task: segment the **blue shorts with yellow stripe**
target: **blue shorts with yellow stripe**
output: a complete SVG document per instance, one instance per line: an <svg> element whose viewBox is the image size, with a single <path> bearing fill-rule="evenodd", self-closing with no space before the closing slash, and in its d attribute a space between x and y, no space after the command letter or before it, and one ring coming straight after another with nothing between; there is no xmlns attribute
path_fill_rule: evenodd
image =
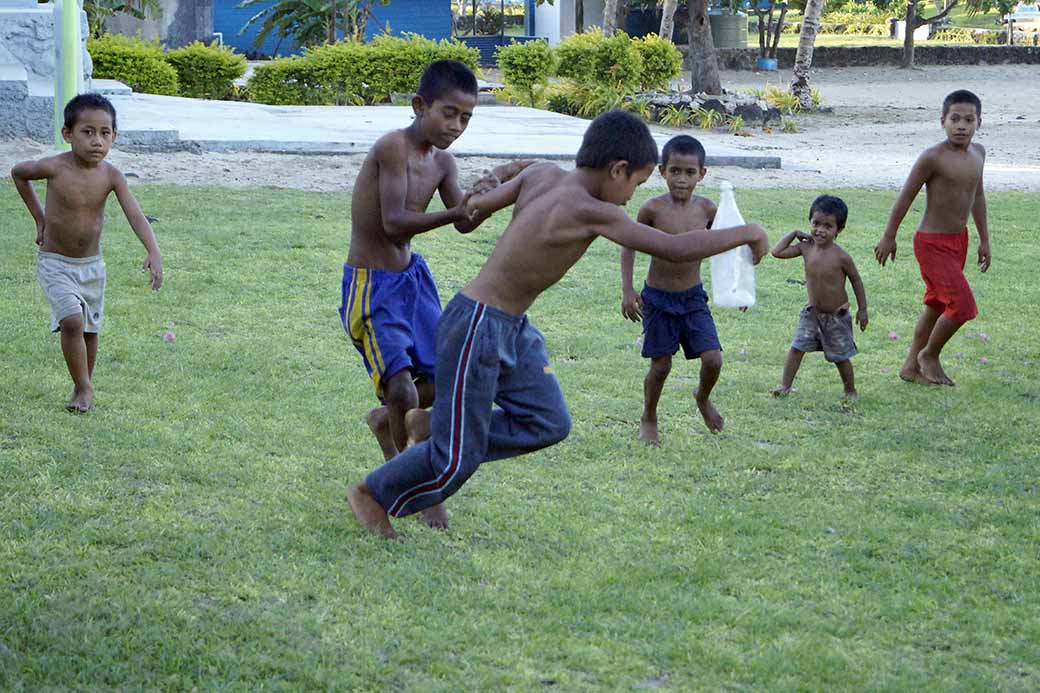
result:
<svg viewBox="0 0 1040 693"><path fill-rule="evenodd" d="M437 323L443 310L432 275L421 254L413 253L409 265L403 272L357 268L345 264L342 282L342 300L339 313L345 329L362 357L375 386L377 396L382 397L383 385L386 380L403 370L410 370L413 376L433 380Z"/></svg>

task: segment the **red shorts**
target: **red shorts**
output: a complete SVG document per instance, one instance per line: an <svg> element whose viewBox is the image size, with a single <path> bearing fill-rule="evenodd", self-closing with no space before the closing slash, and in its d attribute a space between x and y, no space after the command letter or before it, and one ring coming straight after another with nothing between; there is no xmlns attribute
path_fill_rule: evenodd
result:
<svg viewBox="0 0 1040 693"><path fill-rule="evenodd" d="M968 247L968 232L966 227L961 233L927 233L919 231L913 236L914 250L926 288L923 303L958 324L962 324L978 316L974 297L964 273Z"/></svg>

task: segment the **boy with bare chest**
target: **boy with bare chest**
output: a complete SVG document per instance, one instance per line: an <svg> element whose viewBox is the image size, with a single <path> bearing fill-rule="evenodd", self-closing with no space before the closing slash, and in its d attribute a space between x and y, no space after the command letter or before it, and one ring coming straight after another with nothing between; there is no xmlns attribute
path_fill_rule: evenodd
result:
<svg viewBox="0 0 1040 693"><path fill-rule="evenodd" d="M721 346L700 277L700 261L677 263L652 256L643 291L638 295L633 288L634 250L621 248L622 315L632 321L643 321L642 356L652 360L644 382L644 407L640 422L639 438L652 444L659 443L657 406L672 365L672 358L681 345L686 359L701 359L700 378L695 400L707 427L711 432L721 432L725 421L710 400L710 394L718 379L722 363ZM694 229L709 229L715 217L716 206L711 200L694 194L694 190L706 173L704 148L695 138L684 135L670 139L663 148L660 172L668 187L668 193L648 200L639 210L637 221L671 234L682 234Z"/></svg>
<svg viewBox="0 0 1040 693"><path fill-rule="evenodd" d="M434 280L422 256L411 251L410 243L413 237L451 223L463 234L472 230L482 221L467 216L454 158L445 150L466 130L477 100L477 83L474 74L462 63L444 60L432 63L424 72L412 104L416 118L409 127L386 134L377 141L363 163L353 191L350 247L342 281L341 320L366 366L378 398L386 405L372 410L366 418L387 460L405 448L409 435L406 416L411 410L418 410L409 418L413 437L422 437L426 418L420 408L429 407L434 397L433 376L435 331L442 308ZM520 171L523 161L499 167L474 187L483 190ZM426 212L434 194L439 192L445 211Z"/></svg>
<svg viewBox="0 0 1040 693"><path fill-rule="evenodd" d="M512 181L468 200L471 215L483 216L515 203L512 220L479 273L447 306L438 325L436 380L439 395L433 405L430 438L403 451L348 490L348 501L357 520L367 529L388 538L397 536L387 516L406 516L442 502L459 489L483 462L521 455L557 443L568 435L572 420L547 356L544 339L524 313L541 293L561 279L599 235L636 250L678 262L689 262L744 244L751 244L757 261L767 250L765 231L754 225L708 233L668 234L633 221L619 208L651 174L657 159L657 148L645 124L630 113L613 111L595 118L586 133L573 171L567 172L552 164L531 165Z"/></svg>
<svg viewBox="0 0 1040 693"><path fill-rule="evenodd" d="M105 205L110 193L114 192L130 225L148 253L143 269L151 271L151 288L158 291L163 281L162 259L154 234L121 172L104 160L116 139L116 114L111 102L96 93L74 97L65 107L62 134L72 151L38 160L19 163L11 171L16 188L36 223L36 243L40 248L37 261L37 276L52 309L51 330L60 332L62 352L75 387L66 408L70 412L88 412L94 407L93 373L98 349L98 336L103 318L106 270L100 247ZM42 207L31 180L47 180L46 202Z"/></svg>
<svg viewBox="0 0 1040 693"><path fill-rule="evenodd" d="M941 122L947 136L946 140L925 150L915 163L892 210L888 224L875 250L875 257L882 266L896 257L896 233L922 185L927 189L925 214L912 243L925 286L924 308L917 322L909 352L899 376L915 383L954 385L943 369L939 359L942 349L962 325L977 316L976 302L964 273L968 247L967 218L971 215L979 235L978 266L984 274L991 264L986 201L983 184L983 171L986 153L982 146L971 141L981 121L981 100L970 91L958 90L948 95L943 103Z"/></svg>
<svg viewBox="0 0 1040 693"><path fill-rule="evenodd" d="M824 195L815 199L810 210L811 235L798 231L792 231L779 241L771 253L778 259L803 258L809 303L802 309L798 326L784 366L781 385L772 392L775 397L789 394L804 354L811 351L823 351L827 361L835 363L842 380L846 399L857 397L851 358L857 351L853 336L852 319L845 287L847 279L852 285L857 301L856 321L862 330L866 329L868 321L867 301L863 284L851 256L833 241L846 225L848 208L840 198ZM797 238L798 244L791 245Z"/></svg>

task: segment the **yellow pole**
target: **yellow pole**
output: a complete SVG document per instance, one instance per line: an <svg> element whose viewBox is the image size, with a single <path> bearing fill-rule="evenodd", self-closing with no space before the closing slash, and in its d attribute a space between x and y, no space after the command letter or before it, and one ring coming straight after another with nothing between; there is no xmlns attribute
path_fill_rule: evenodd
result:
<svg viewBox="0 0 1040 693"><path fill-rule="evenodd" d="M81 64L80 37L80 8L78 0L62 0L61 15L61 44L62 50L60 66L56 66L60 71L60 75L56 75L56 87L60 82L60 90L56 88L55 101L55 146L64 149L68 148L61 135L64 106L79 93L82 69Z"/></svg>

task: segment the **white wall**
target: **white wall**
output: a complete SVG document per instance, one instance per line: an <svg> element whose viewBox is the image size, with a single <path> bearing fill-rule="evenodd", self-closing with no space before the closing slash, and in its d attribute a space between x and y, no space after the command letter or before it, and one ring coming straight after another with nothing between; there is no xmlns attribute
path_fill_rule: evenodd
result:
<svg viewBox="0 0 1040 693"><path fill-rule="evenodd" d="M535 31L536 35L547 39L550 45L556 46L561 40L574 33L575 29L574 14L574 0L556 0L552 6L546 3L536 7L535 22ZM584 0L583 8L584 12L584 27L602 26L604 0Z"/></svg>

